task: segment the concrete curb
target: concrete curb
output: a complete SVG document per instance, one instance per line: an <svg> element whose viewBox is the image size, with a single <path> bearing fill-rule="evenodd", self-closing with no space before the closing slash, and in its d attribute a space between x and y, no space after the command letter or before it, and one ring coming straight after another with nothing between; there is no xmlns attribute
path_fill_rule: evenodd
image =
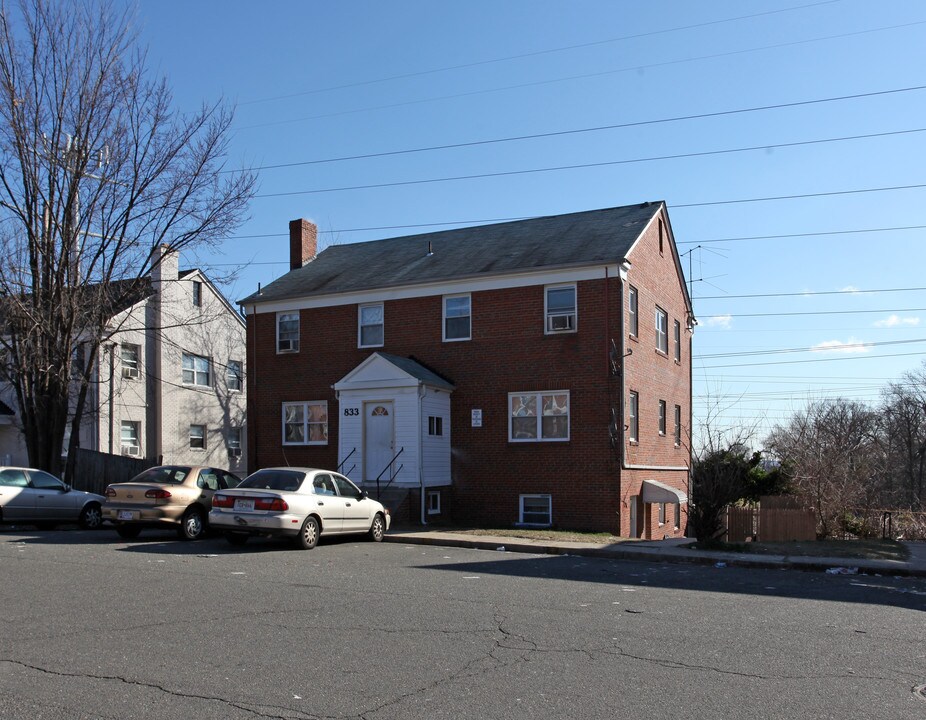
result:
<svg viewBox="0 0 926 720"><path fill-rule="evenodd" d="M659 549L651 546L632 548L603 547L579 543L553 543L512 538L481 538L441 531L427 532L393 531L384 536L385 542L464 548L518 553L575 556L621 560L714 566L720 563L727 567L818 572L841 569L846 574L886 575L905 577L926 577L926 568L906 562L901 564L890 561L869 561L846 558L794 558L782 556L748 557L740 554L694 550L683 548Z"/></svg>

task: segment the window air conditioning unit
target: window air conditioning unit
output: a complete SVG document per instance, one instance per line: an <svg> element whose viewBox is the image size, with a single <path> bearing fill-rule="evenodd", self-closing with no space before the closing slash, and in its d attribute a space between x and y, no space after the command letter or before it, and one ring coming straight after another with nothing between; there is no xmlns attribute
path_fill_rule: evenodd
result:
<svg viewBox="0 0 926 720"><path fill-rule="evenodd" d="M574 324L575 316L572 314L561 314L559 315L553 315L549 317L549 330L554 332L563 331L570 331L574 329Z"/></svg>
<svg viewBox="0 0 926 720"><path fill-rule="evenodd" d="M137 379L139 376L139 371L137 368L127 367L122 367L122 377L128 379Z"/></svg>
<svg viewBox="0 0 926 720"><path fill-rule="evenodd" d="M139 446L135 445L123 445L121 448L121 454L124 456L138 456L140 451Z"/></svg>
<svg viewBox="0 0 926 720"><path fill-rule="evenodd" d="M228 453L230 458L240 458L242 454L241 448L229 448Z"/></svg>

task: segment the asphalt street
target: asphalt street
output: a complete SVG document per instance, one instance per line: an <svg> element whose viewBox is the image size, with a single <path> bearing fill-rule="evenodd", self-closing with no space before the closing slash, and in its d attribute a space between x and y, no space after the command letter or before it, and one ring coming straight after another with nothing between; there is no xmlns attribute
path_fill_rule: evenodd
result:
<svg viewBox="0 0 926 720"><path fill-rule="evenodd" d="M256 540L239 549L218 538L183 544L170 533L148 533L126 544L111 529L95 532L0 529L0 719L336 718L345 720L602 718L783 719L926 719L926 699L916 690L926 682L926 579L667 564L358 541L323 541L314 551L292 551L286 543Z"/></svg>

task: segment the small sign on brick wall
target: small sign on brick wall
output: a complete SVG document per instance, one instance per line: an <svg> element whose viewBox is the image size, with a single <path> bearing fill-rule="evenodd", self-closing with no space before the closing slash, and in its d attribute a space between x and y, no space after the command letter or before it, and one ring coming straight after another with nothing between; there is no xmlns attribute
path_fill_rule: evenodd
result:
<svg viewBox="0 0 926 720"><path fill-rule="evenodd" d="M472 427L482 427L482 409L472 409L471 413L472 421Z"/></svg>

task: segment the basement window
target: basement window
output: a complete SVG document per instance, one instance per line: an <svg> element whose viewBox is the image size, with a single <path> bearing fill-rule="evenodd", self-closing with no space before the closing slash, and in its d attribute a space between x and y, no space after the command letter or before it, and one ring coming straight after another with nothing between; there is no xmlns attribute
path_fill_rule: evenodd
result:
<svg viewBox="0 0 926 720"><path fill-rule="evenodd" d="M519 499L520 508L519 511L519 524L526 525L548 527L552 525L552 499L550 494L538 494L536 495L521 495Z"/></svg>

